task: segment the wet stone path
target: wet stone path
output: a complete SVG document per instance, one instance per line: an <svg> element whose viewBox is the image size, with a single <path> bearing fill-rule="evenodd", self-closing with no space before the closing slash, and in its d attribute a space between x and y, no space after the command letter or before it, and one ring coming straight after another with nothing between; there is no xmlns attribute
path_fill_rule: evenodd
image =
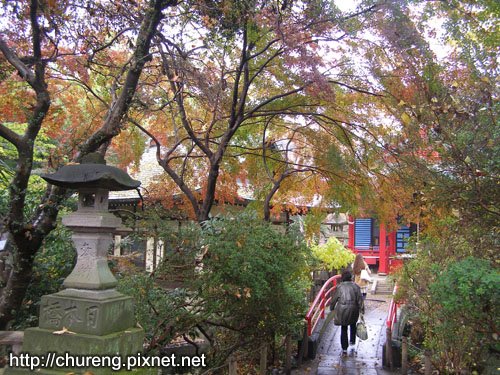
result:
<svg viewBox="0 0 500 375"><path fill-rule="evenodd" d="M385 341L386 319L390 300L389 296L369 295L365 303L365 321L368 331L368 339L364 341L357 339L355 346L349 346L347 356L342 356L342 352L340 344L340 327L330 323L318 348L317 358L309 364L305 364L302 369L294 371L293 374L298 375L312 374L321 375L384 375L392 373L382 368L382 346Z"/></svg>

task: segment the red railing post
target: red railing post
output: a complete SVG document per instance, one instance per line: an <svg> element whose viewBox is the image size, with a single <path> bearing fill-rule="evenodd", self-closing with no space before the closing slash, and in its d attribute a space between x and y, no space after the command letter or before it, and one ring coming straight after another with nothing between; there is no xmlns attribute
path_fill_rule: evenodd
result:
<svg viewBox="0 0 500 375"><path fill-rule="evenodd" d="M386 323L387 327L388 328L392 330L394 325L397 321L397 313L398 305L399 305L394 299L397 292L397 285L395 285L393 292L393 297L390 303L389 308L388 315Z"/></svg>
<svg viewBox="0 0 500 375"><path fill-rule="evenodd" d="M322 289L321 294L321 301L320 305L321 313L321 319L324 319L324 315L325 301L325 290ZM325 284L326 286L326 283Z"/></svg>

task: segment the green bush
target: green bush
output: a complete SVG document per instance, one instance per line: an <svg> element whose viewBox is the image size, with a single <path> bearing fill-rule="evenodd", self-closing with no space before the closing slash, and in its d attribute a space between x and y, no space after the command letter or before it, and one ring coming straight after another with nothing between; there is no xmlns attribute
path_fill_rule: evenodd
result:
<svg viewBox="0 0 500 375"><path fill-rule="evenodd" d="M224 362L229 354L235 352L252 352L261 341L272 343L282 335L294 332L302 326L307 306L306 291L310 284L309 276L311 256L301 234L293 227L289 227L285 234L276 227L249 214L243 214L232 218L219 217L199 225L195 223L185 223L181 226L164 225L155 215L153 224L146 217L142 227L155 229L146 235L156 235L168 245L163 261L153 274L125 275L119 280L119 290L134 297L136 304L136 317L145 330L150 350L159 349L178 338L190 340L203 336L209 341L208 360L210 366L216 366ZM178 287L172 290L172 284Z"/></svg>
<svg viewBox="0 0 500 375"><path fill-rule="evenodd" d="M335 237L330 237L325 244L317 245L313 245L311 249L313 256L320 262L320 268L330 271L335 270L340 270L346 267L353 262L355 258L355 254L349 250Z"/></svg>
<svg viewBox="0 0 500 375"><path fill-rule="evenodd" d="M32 279L29 285L21 308L12 324L16 330L38 325L38 313L41 296L57 292L61 289L62 283L72 270L76 260L76 252L71 237L71 232L58 221L57 227L45 238L33 261L33 272ZM46 182L38 176L32 175L29 181L24 210L25 217L30 217L39 205L46 188ZM7 188L9 181L1 177L3 165L0 165L0 219L8 213L9 207L9 193ZM68 211L76 208L76 198L69 198L64 200L60 214L60 218ZM12 262L12 256L9 252L5 252L0 255L10 268ZM43 158L42 150L47 150L41 147L38 152L38 158ZM14 246L13 242L9 242L9 246Z"/></svg>
<svg viewBox="0 0 500 375"><path fill-rule="evenodd" d="M215 220L205 227L205 255L203 259L203 267L195 284L200 296L205 302L205 308L222 324L239 333L240 339L274 339L275 334L288 334L301 326L306 309L305 296L310 282L308 273L309 251L300 235L293 227L284 235L279 232L270 224L257 219L250 215L242 215L232 219Z"/></svg>
<svg viewBox="0 0 500 375"><path fill-rule="evenodd" d="M500 293L498 287L500 283L500 272L489 261L472 257L467 258L450 264L430 286L431 298L436 307L432 332L428 339L428 343L438 354L440 362L447 365L446 371L453 372L458 368L462 370L470 370L475 368L483 362L488 356L490 351L499 349L497 333L500 325Z"/></svg>
<svg viewBox="0 0 500 375"><path fill-rule="evenodd" d="M471 257L456 260L449 257L446 262L437 262L434 255L438 251L433 247L437 242L425 241L425 248L418 252L416 258L400 269L398 277L399 294L404 300L411 312L412 328L412 343L431 350L433 363L440 373L446 374L476 371L480 372L491 354L499 351L497 334L499 325L500 301L498 287L500 283L500 274L497 268L488 260ZM437 259L443 259L440 253Z"/></svg>
<svg viewBox="0 0 500 375"><path fill-rule="evenodd" d="M197 318L187 309L188 294L186 290L179 288L172 290L166 290L156 283L153 277L145 273L133 275L128 275L120 278L117 290L134 298L136 320L145 331L146 345L146 352L157 352L157 350L180 334L192 331L197 322Z"/></svg>

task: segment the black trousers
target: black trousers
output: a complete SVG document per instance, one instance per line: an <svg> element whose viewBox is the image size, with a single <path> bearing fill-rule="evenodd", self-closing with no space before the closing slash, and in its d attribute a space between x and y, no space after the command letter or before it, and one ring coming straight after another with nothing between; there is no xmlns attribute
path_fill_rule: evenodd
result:
<svg viewBox="0 0 500 375"><path fill-rule="evenodd" d="M356 323L355 323L348 326L341 326L341 338L340 336L342 350L347 350L348 346L348 327L350 327L350 341L355 344L356 334Z"/></svg>

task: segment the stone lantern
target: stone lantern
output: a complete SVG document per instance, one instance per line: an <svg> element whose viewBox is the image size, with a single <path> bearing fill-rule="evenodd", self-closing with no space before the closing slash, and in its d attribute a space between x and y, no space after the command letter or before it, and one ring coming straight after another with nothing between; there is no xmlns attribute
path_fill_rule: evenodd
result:
<svg viewBox="0 0 500 375"><path fill-rule="evenodd" d="M136 327L132 299L116 291L117 281L108 267L107 253L113 241L113 231L121 225L121 220L114 215L108 212L108 197L109 191L137 189L141 182L132 179L127 173L117 168L105 165L104 158L97 154L90 154L79 164L65 166L53 174L41 175L45 180L54 185L77 190L79 195L77 211L62 218L62 223L73 231L72 237L77 251L77 261L72 273L63 281L64 290L54 294L43 296L41 301L39 327L26 329L24 338L23 351L35 355L46 355L49 351L61 354L68 353L72 355L131 355L142 351L143 330ZM109 369L92 369L93 373L110 373Z"/></svg>

